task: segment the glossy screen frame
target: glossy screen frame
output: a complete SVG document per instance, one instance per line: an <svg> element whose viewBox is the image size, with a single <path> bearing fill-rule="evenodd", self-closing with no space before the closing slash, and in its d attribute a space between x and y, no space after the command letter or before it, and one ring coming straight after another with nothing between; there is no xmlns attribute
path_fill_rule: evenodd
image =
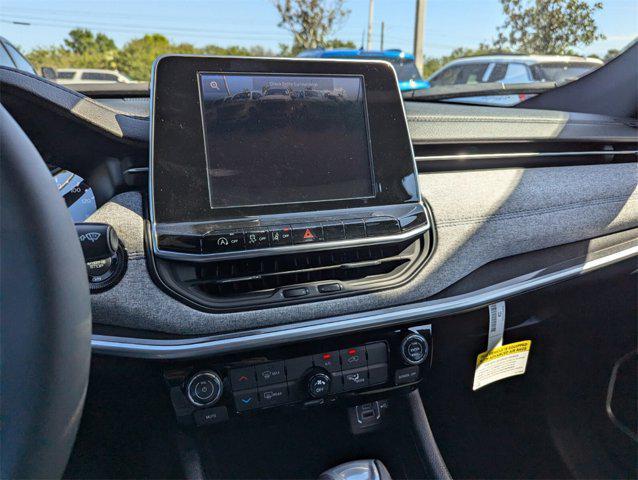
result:
<svg viewBox="0 0 638 480"><path fill-rule="evenodd" d="M270 215L413 203L420 203L420 198L416 166L401 97L395 72L390 63L379 61L360 61L285 59L167 55L157 59L153 68L151 91L150 186L152 221L159 223L190 223L211 222ZM200 103L198 73L215 72L295 75L363 75L367 102L368 122L376 193L375 197L302 203L291 205L270 205L217 209L210 208L205 145Z"/></svg>

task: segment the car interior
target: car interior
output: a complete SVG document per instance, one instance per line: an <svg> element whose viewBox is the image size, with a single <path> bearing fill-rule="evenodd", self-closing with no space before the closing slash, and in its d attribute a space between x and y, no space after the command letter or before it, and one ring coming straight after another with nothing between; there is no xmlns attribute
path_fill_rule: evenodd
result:
<svg viewBox="0 0 638 480"><path fill-rule="evenodd" d="M38 75L0 66L1 226L1 478L318 479L327 480L493 478L636 478L638 461L638 67L638 42L621 54L577 80L531 96L511 107L484 106L400 91L393 67L386 61L309 58L295 59L167 54L154 60L150 89L98 89L80 93Z"/></svg>

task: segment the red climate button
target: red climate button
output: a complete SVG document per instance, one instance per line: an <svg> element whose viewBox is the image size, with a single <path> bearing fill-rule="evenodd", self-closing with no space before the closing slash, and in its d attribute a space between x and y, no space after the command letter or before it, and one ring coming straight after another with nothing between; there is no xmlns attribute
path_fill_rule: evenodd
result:
<svg viewBox="0 0 638 480"><path fill-rule="evenodd" d="M314 365L317 367L323 368L331 372L337 371L341 370L338 351L332 351L314 355Z"/></svg>
<svg viewBox="0 0 638 480"><path fill-rule="evenodd" d="M364 347L352 347L347 349L341 350L340 353L342 368L344 371L368 365L367 364L366 355Z"/></svg>

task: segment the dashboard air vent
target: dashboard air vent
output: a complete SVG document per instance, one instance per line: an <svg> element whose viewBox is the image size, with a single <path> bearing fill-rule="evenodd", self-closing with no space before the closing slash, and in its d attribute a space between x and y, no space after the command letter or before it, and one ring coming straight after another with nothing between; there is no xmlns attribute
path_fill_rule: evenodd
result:
<svg viewBox="0 0 638 480"><path fill-rule="evenodd" d="M311 300L395 286L408 278L422 262L429 249L429 234L401 242L319 251L303 252L245 259L216 261L207 263L176 262L157 259L156 266L161 272L161 278L170 280L170 288L204 307L225 310L257 306L261 307L285 303ZM306 290L306 294L292 298L288 294L291 288ZM322 287L329 284L334 287L328 291Z"/></svg>

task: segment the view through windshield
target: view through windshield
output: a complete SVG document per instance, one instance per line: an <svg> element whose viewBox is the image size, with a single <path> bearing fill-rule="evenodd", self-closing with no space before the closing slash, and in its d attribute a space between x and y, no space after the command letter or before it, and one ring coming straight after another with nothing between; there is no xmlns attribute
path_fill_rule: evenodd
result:
<svg viewBox="0 0 638 480"><path fill-rule="evenodd" d="M551 86L572 81L599 67L614 57L636 38L638 31L638 2L634 0L235 0L154 1L136 0L106 2L69 0L47 1L3 0L0 5L2 32L1 65L36 73L72 88L82 90L87 84L110 84L124 89L141 88L149 81L152 63L157 56L166 53L316 58L380 59L389 61L396 70L401 90L428 92L451 86L472 91L477 85L495 82L519 85L518 95L502 95L498 98L463 97L463 102L512 106L527 97L520 94L520 84L544 82Z"/></svg>

